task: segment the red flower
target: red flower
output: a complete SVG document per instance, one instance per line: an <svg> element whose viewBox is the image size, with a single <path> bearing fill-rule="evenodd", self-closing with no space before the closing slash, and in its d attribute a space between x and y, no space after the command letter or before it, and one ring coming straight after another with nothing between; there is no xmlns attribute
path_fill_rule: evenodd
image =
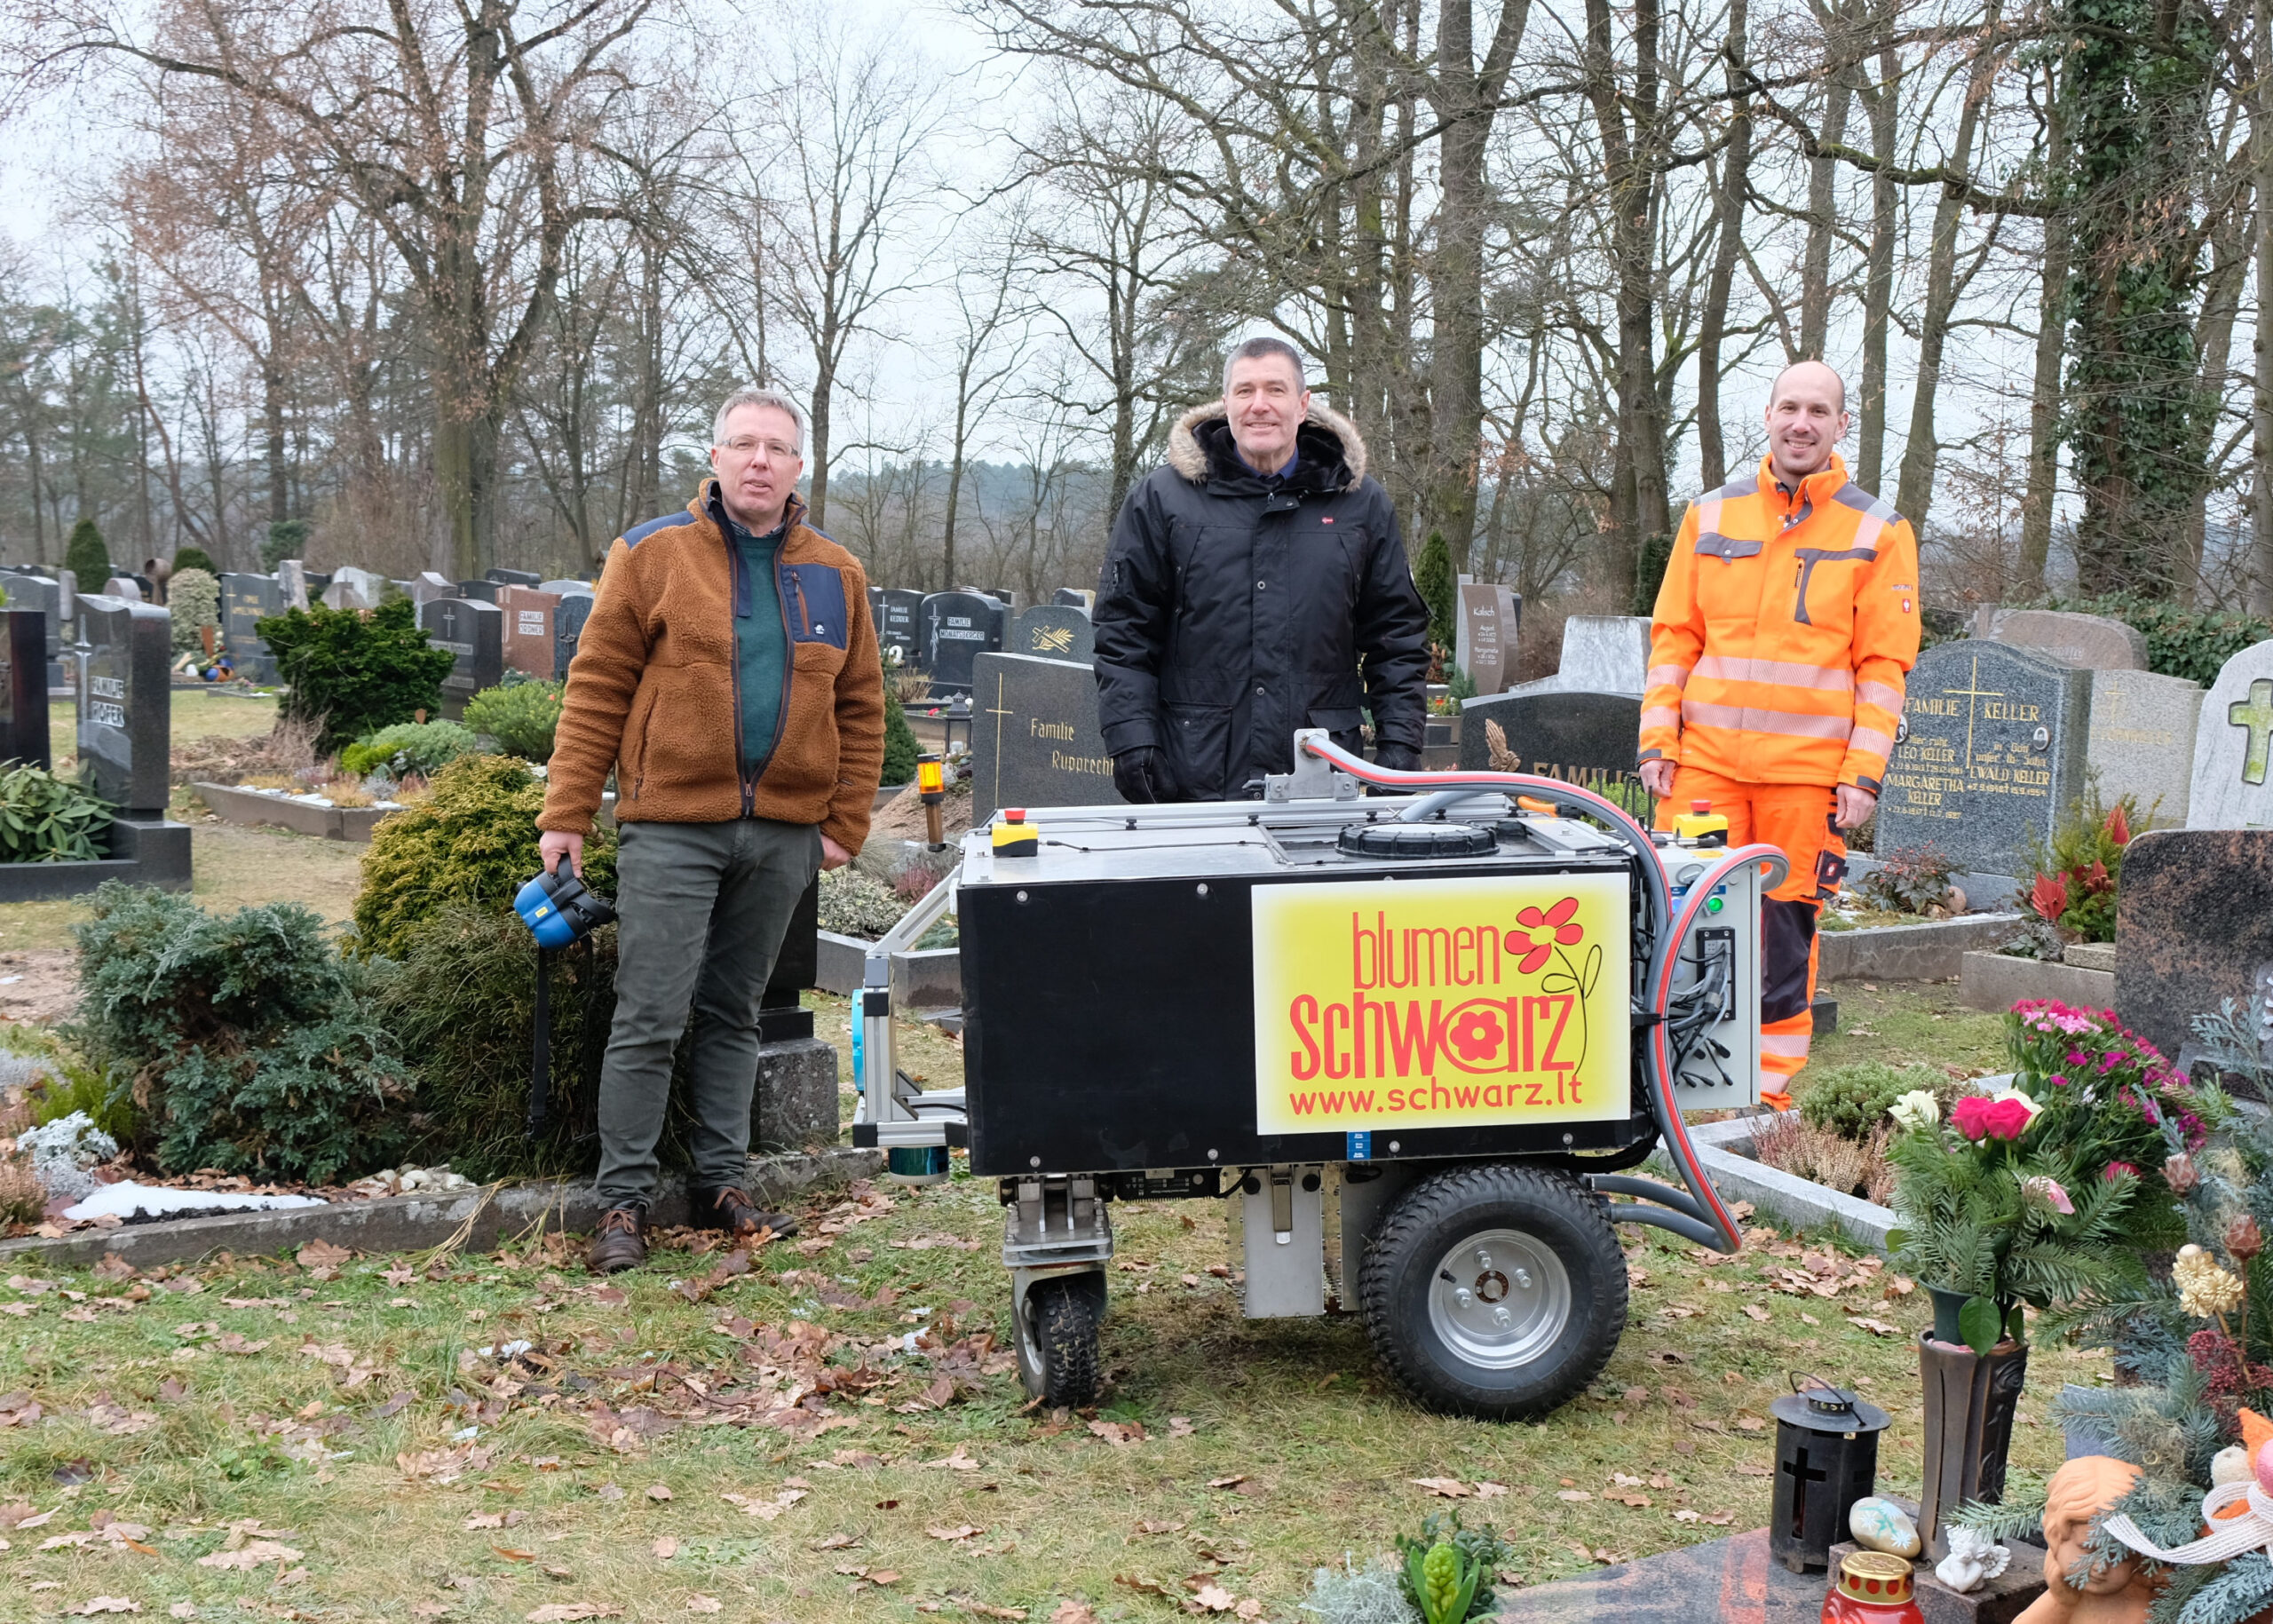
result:
<svg viewBox="0 0 2273 1624"><path fill-rule="evenodd" d="M2032 1115L2026 1105L2008 1096L1993 1100L1977 1096L1968 1096L1958 1100L1951 1113L1951 1121L1968 1140L1978 1142L1985 1137L2005 1140L2016 1140L2024 1130Z"/></svg>
<svg viewBox="0 0 2273 1624"><path fill-rule="evenodd" d="M2112 890L2115 884L2103 862L2095 860L2088 869L2073 871L2087 894L2100 894Z"/></svg>
<svg viewBox="0 0 2273 1624"><path fill-rule="evenodd" d="M1462 1060L1474 1064L1490 1059L1497 1053L1501 1039L1501 1028L1498 1018L1489 1010L1470 1010L1457 1022L1449 1034L1449 1041Z"/></svg>
<svg viewBox="0 0 2273 1624"><path fill-rule="evenodd" d="M2030 897L2031 907L2047 922L2055 922L2067 907L2067 890L2064 881L2052 875L2039 873L2036 877Z"/></svg>
<svg viewBox="0 0 2273 1624"><path fill-rule="evenodd" d="M2141 1170L2133 1163L2119 1161L2108 1163L2103 1169L2102 1177L2103 1182L2112 1183L2121 1176L2127 1176L2138 1177Z"/></svg>
<svg viewBox="0 0 2273 1624"><path fill-rule="evenodd" d="M1535 907L1525 907L1518 912L1518 920L1521 924L1534 930L1552 929L1554 941L1564 946L1574 946L1584 939L1584 928L1570 923L1578 907L1578 898L1568 897L1544 912Z"/></svg>
<svg viewBox="0 0 2273 1624"><path fill-rule="evenodd" d="M2109 812L2104 827L2111 840L2119 846L2126 845L2131 836L2123 806L2119 803Z"/></svg>
<svg viewBox="0 0 2273 1624"><path fill-rule="evenodd" d="M1534 972L1547 962L1552 951L1552 941L1532 942L1525 931L1509 931L1504 934L1504 944L1508 952L1523 954L1517 964L1518 972L1527 974ZM1537 910L1525 910L1533 914Z"/></svg>

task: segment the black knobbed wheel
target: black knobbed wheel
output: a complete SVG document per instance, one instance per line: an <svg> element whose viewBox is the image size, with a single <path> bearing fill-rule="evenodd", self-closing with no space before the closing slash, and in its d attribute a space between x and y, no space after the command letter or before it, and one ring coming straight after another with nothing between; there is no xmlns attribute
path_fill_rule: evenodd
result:
<svg viewBox="0 0 2273 1624"><path fill-rule="evenodd" d="M1107 1301L1104 1274L1089 1271L1041 1279L1030 1284L1023 1299L1018 1350L1022 1382L1026 1391L1053 1407L1078 1407L1094 1401L1100 1385L1099 1329Z"/></svg>
<svg viewBox="0 0 2273 1624"><path fill-rule="evenodd" d="M1580 1391L1608 1362L1624 1327L1628 1297L1625 1263L1611 1224L1593 1198L1567 1176L1518 1165L1493 1164L1451 1168L1420 1180L1391 1202L1366 1247L1360 1271L1360 1299L1375 1352L1415 1396L1433 1407L1493 1420L1525 1419L1551 1411Z"/></svg>

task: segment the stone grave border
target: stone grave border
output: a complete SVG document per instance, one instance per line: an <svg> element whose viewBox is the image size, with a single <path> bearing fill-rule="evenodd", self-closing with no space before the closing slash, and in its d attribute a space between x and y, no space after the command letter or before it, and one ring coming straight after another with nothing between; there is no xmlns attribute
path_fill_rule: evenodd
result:
<svg viewBox="0 0 2273 1624"><path fill-rule="evenodd" d="M220 820L238 825L281 827L305 835L345 842L368 844L376 822L395 808L322 806L257 790L205 781L193 781L188 787Z"/></svg>
<svg viewBox="0 0 2273 1624"><path fill-rule="evenodd" d="M114 855L94 860L0 864L0 904L68 899L91 892L106 881L115 879L182 892L191 890L191 851L186 826L167 821L131 821L122 819L112 823L107 836ZM153 848L147 854L139 849L146 836Z"/></svg>
<svg viewBox="0 0 2273 1624"><path fill-rule="evenodd" d="M113 1253L135 1268L200 1260L221 1250L256 1256L291 1250L316 1239L368 1254L421 1250L457 1239L468 1249L482 1253L539 1227L579 1232L595 1226L606 1208L589 1181L553 1178L300 1208L191 1217L78 1231L60 1238L34 1237L0 1242L0 1260L65 1268L90 1267ZM801 1192L881 1174L886 1161L883 1152L834 1145L826 1149L751 1157L748 1191L761 1205L778 1206ZM665 1178L649 1211L655 1225L668 1227L688 1221L687 1194L684 1182Z"/></svg>
<svg viewBox="0 0 2273 1624"><path fill-rule="evenodd" d="M1818 986L1850 979L1917 981L1950 979L1963 974L1963 960L1977 950L1989 950L2010 936L2024 918L2017 913L1968 914L1952 919L1818 932Z"/></svg>
<svg viewBox="0 0 2273 1624"><path fill-rule="evenodd" d="M1688 1126L1688 1132L1699 1160L1724 1200L1750 1201L1757 1211L1792 1227L1811 1230L1835 1228L1854 1242L1885 1255L1887 1233L1897 1222L1892 1210L1751 1159L1748 1153L1759 1122L1795 1113L1784 1112ZM1669 1180L1674 1172L1660 1150L1646 1166Z"/></svg>
<svg viewBox="0 0 2273 1624"><path fill-rule="evenodd" d="M2019 1001L2049 999L2096 1010L2111 1010L2116 1004L2116 971L2060 963L2024 958L1987 951L1968 951L1962 955L1960 1002L1969 1008L2003 1013Z"/></svg>

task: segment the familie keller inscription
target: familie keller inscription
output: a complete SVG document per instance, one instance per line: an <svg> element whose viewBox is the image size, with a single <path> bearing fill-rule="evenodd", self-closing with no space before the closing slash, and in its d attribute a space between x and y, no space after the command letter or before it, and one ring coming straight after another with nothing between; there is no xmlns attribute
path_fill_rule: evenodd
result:
<svg viewBox="0 0 2273 1624"><path fill-rule="evenodd" d="M1907 680L1902 733L1889 758L1878 810L1877 850L1882 854L1932 843L1966 871L2004 872L2031 831L2047 840L2057 816L2083 789L2090 674L2035 651L1975 638L1944 643L1925 651Z"/></svg>

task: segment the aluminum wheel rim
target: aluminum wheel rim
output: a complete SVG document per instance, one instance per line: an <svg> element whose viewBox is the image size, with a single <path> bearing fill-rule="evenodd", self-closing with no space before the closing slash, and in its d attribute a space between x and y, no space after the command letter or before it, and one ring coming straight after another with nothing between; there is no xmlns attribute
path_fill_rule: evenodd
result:
<svg viewBox="0 0 2273 1624"><path fill-rule="evenodd" d="M1454 1354L1473 1366L1493 1369L1515 1368L1537 1359L1559 1338L1572 1318L1572 1295L1568 1272L1559 1256L1533 1236L1511 1229L1495 1228L1468 1236L1448 1249L1437 1263L1429 1284L1429 1313L1432 1330Z"/></svg>

